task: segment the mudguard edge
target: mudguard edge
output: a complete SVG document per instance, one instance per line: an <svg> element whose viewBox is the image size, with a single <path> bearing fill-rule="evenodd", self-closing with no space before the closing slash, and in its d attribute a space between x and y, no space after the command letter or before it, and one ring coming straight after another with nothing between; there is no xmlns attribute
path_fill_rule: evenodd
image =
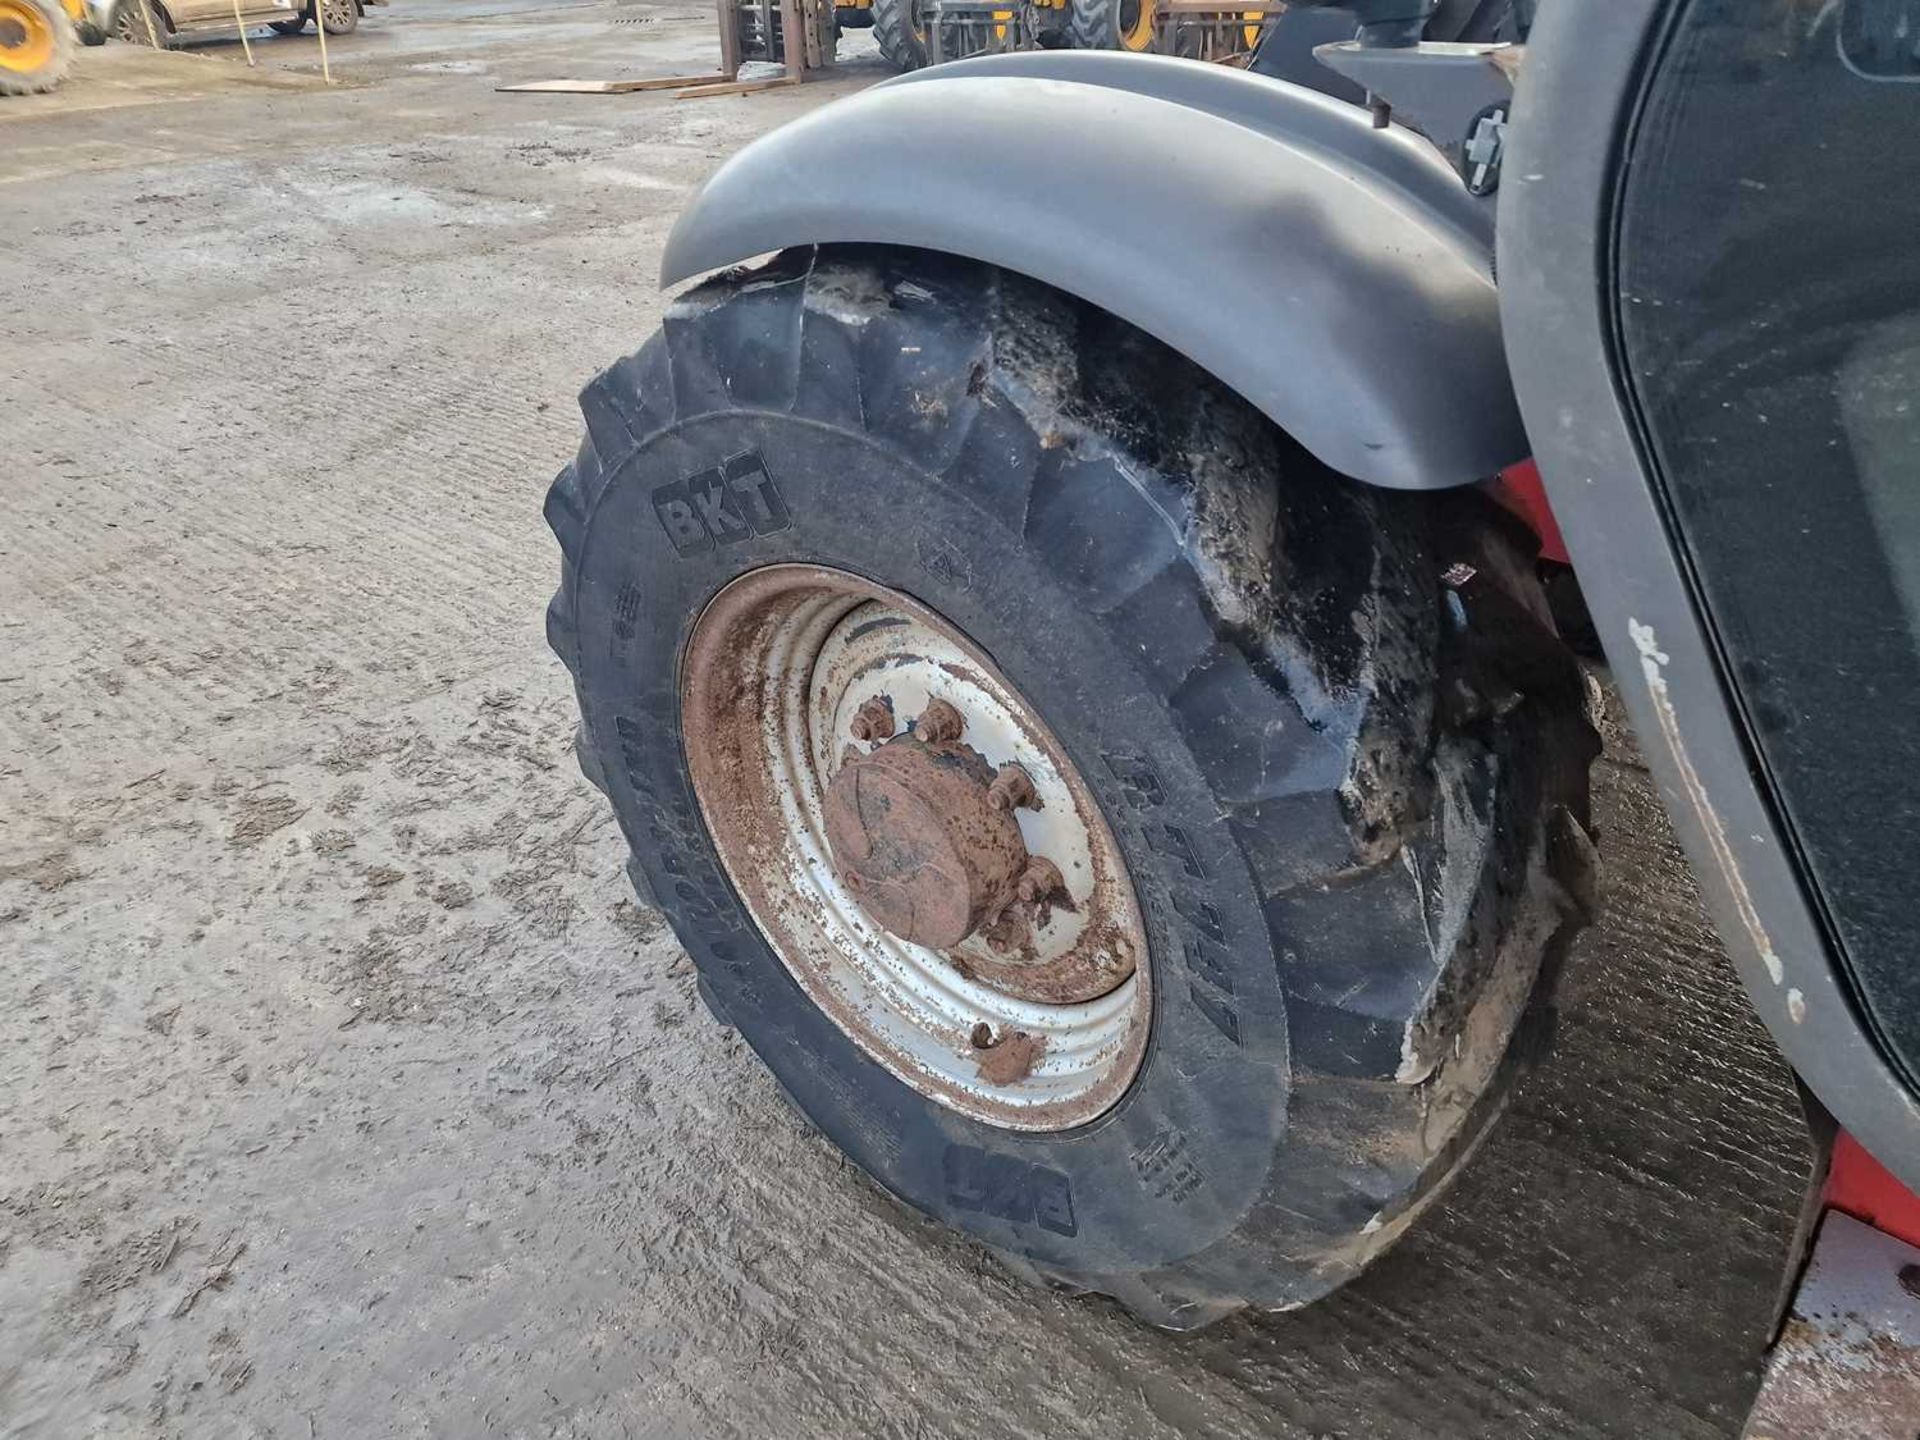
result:
<svg viewBox="0 0 1920 1440"><path fill-rule="evenodd" d="M1423 140L1396 127L1374 131L1364 111L1279 80L1178 60L1087 51L986 57L900 78L820 109L755 142L719 169L680 217L664 249L663 285L797 245L869 242L942 251L1002 266L1095 304L1159 339L1219 377L1330 467L1369 484L1431 490L1482 481L1529 452L1507 371L1491 269L1492 219Z"/></svg>

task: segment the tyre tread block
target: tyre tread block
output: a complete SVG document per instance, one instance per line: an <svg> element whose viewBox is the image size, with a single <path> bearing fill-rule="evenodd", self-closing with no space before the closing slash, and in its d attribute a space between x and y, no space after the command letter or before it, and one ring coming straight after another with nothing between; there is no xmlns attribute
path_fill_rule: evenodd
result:
<svg viewBox="0 0 1920 1440"><path fill-rule="evenodd" d="M1103 615L1185 556L1175 521L1132 487L1113 458L1102 456L1085 458L1055 449L1036 478L1026 514L1025 539L1047 557L1049 568L1072 584L1092 611Z"/></svg>
<svg viewBox="0 0 1920 1440"><path fill-rule="evenodd" d="M705 415L740 407L784 410L792 406L794 361L790 340L800 329L804 281L780 281L741 296L713 280L669 305L662 322L674 412L677 418Z"/></svg>
<svg viewBox="0 0 1920 1440"><path fill-rule="evenodd" d="M800 349L792 402L794 414L850 430L861 426L864 410L858 325L849 322L843 309L834 302L833 274L811 273L801 317Z"/></svg>
<svg viewBox="0 0 1920 1440"><path fill-rule="evenodd" d="M577 397L585 420L589 443L606 468L612 469L650 433L643 407L649 356L636 355L623 358L588 382Z"/></svg>
<svg viewBox="0 0 1920 1440"><path fill-rule="evenodd" d="M1224 663L1232 641L1222 635L1206 609L1203 595L1178 567L1168 567L1116 602L1106 613L1117 633L1127 636L1135 663L1162 689L1175 693L1199 670Z"/></svg>
<svg viewBox="0 0 1920 1440"><path fill-rule="evenodd" d="M1013 399L983 374L980 399L945 478L992 515L1003 517L1011 528L1022 524L1046 455L1041 438Z"/></svg>
<svg viewBox="0 0 1920 1440"><path fill-rule="evenodd" d="M857 343L865 430L897 446L935 474L953 469L980 404L972 385L955 385L955 378L982 374L992 358L977 298L956 287L925 287L905 280L892 293L890 307L864 324ZM958 314L942 306L948 297L958 304Z"/></svg>
<svg viewBox="0 0 1920 1440"><path fill-rule="evenodd" d="M1239 654L1218 649L1209 663L1189 673L1169 698L1177 723L1194 749L1205 756L1219 799L1236 810L1297 796L1334 793L1346 779L1352 765L1351 745L1336 727L1310 725L1293 700Z"/></svg>

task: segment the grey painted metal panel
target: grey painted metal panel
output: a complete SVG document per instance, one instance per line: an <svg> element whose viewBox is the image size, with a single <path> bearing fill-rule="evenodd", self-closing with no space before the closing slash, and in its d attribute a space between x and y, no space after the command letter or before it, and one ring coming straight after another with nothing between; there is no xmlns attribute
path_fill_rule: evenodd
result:
<svg viewBox="0 0 1920 1440"><path fill-rule="evenodd" d="M1663 0L1616 0L1598 25L1577 6L1545 7L1533 33L1515 99L1499 222L1501 294L1514 373L1550 498L1649 763L1756 1009L1797 1071L1826 1107L1908 1185L1920 1189L1920 1107L1860 1021L1738 723L1712 638L1653 489L1631 418L1615 386L1605 273L1617 136L1638 95L1637 56L1668 7Z"/></svg>

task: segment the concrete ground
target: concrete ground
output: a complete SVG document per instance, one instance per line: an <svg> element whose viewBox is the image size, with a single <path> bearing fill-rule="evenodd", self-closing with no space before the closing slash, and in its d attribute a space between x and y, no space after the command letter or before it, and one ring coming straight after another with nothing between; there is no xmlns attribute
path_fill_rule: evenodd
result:
<svg viewBox="0 0 1920 1440"><path fill-rule="evenodd" d="M1566 974L1557 1044L1444 1205L1362 1281L1313 1310L1173 1340L1106 1305L1024 1290L980 1251L899 1211L792 1115L742 1043L707 1020L674 938L626 892L615 826L568 757L573 707L540 625L556 562L539 501L575 439L574 390L657 323L656 253L688 189L749 137L880 76L870 57L803 91L724 100L496 95L501 81L703 69L715 52L701 6L401 0L331 50L339 88L318 85L315 41L262 38L251 76L229 40L177 55L91 50L66 90L0 112L0 868L0 1431L9 1436L1048 1436L1726 1436L1739 1429L1799 1194L1798 1123L1788 1082L1739 996L1644 772L1619 736L1595 774L1611 905Z"/></svg>

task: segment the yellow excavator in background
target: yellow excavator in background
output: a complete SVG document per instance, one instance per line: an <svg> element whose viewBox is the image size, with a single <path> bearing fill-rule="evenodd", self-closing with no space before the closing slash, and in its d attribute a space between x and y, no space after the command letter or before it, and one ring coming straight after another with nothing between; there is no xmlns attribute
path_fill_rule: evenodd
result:
<svg viewBox="0 0 1920 1440"><path fill-rule="evenodd" d="M42 93L56 87L72 65L76 41L90 45L102 43L106 35L89 11L87 0L0 0L0 96Z"/></svg>

